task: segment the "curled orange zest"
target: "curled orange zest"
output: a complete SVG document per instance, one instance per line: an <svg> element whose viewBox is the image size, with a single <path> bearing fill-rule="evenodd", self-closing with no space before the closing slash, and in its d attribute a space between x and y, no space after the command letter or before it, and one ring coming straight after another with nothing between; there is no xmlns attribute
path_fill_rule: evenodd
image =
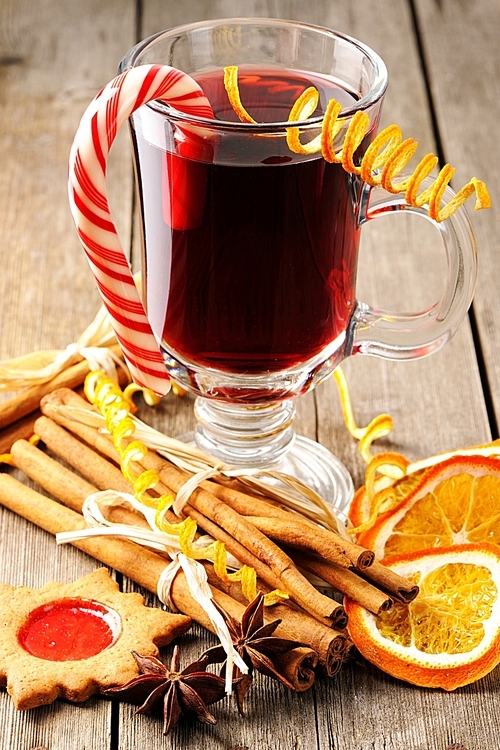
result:
<svg viewBox="0 0 500 750"><path fill-rule="evenodd" d="M242 594L249 601L253 601L258 592L257 585L257 577L255 569L249 565L244 565L238 570L232 573L228 572L227 568L225 546L222 542L216 540L213 561L214 559L214 570L218 577L226 583L237 581L241 583ZM271 606L289 598L287 593L278 589L276 589L264 595L264 602L265 606Z"/></svg>
<svg viewBox="0 0 500 750"><path fill-rule="evenodd" d="M188 392L182 387L173 381L172 380L171 387L172 391L175 396L182 397Z"/></svg>
<svg viewBox="0 0 500 750"><path fill-rule="evenodd" d="M399 479L405 476L409 462L402 454L391 452L379 454L373 458L367 468L365 478L365 485L368 499L372 504L376 494L375 487L375 482L377 474L381 473L394 479Z"/></svg>
<svg viewBox="0 0 500 750"><path fill-rule="evenodd" d="M396 494L392 487L387 487L377 492L376 489L376 480L377 474L382 474L390 477L394 479L399 479L405 476L410 462L401 454L390 452L386 453L381 453L374 457L367 466L365 478L365 488L370 510L370 516L367 521L354 528L349 529L349 533L356 535L370 528L381 513L392 509L397 501Z"/></svg>
<svg viewBox="0 0 500 750"><path fill-rule="evenodd" d="M306 143L301 143L299 126L287 128L286 143L292 152L305 155L321 152L325 160L332 163L341 163L344 169L350 173L360 175L364 182L372 186L380 185L389 192L395 194L404 192L406 202L414 207L421 207L427 204L430 218L440 223L451 216L472 194L476 194L475 211L491 207L491 200L485 183L473 176L448 203L441 207L444 192L456 170L446 163L429 187L419 193L420 184L437 167L438 159L433 153L424 156L409 177L398 182L394 181L417 151L418 143L412 139L403 140L401 130L397 125L392 125L380 132L369 146L359 165L355 163L355 153L370 129L370 119L366 113L358 110L348 124L341 149L335 152L334 141L347 122L339 118L342 107L335 99L330 99L322 121L321 134ZM238 87L238 67L232 66L224 69L224 82L230 103L242 122L256 123L241 104ZM305 121L314 113L319 100L319 92L313 87L308 87L295 102L289 114L288 122Z"/></svg>
<svg viewBox="0 0 500 750"><path fill-rule="evenodd" d="M375 440L388 435L393 429L393 421L390 415L386 414L377 415L366 427L358 427L355 420L353 409L346 378L340 365L332 373L338 389L345 424L351 435L357 440L359 440L360 451L363 458L368 465L372 461L371 446Z"/></svg>
<svg viewBox="0 0 500 750"><path fill-rule="evenodd" d="M149 406L157 406L162 398L159 396L150 389L139 385L135 383L129 383L123 391L124 395L124 398L131 403L131 408L132 412L135 412L136 408L132 400L132 395L137 392L142 393L145 403Z"/></svg>
<svg viewBox="0 0 500 750"><path fill-rule="evenodd" d="M238 70L237 66L229 66L224 69L224 84L231 106L242 122L256 124L256 122L249 114L244 107L241 101L237 82Z"/></svg>
<svg viewBox="0 0 500 750"><path fill-rule="evenodd" d="M133 464L137 464L147 454L148 448L141 440L131 440L124 446L124 440L132 438L135 431L135 425L129 414L135 409L131 396L137 390L143 391L145 398L149 399L149 392L139 387L127 388L125 392L102 371L93 371L87 375L84 386L85 394L90 403L97 407L106 420L106 424L120 458L120 467L123 475L134 487L134 497L145 505L156 509L155 524L161 531L178 537L181 550L186 557L193 559L213 559L216 573L224 580L241 581L243 595L251 602L258 595L256 571L248 566L244 566L231 575L227 571L227 554L225 544L217 540L205 547L195 547L194 543L197 530L197 523L189 515L182 522L171 524L166 519L166 512L172 505L175 498L171 495L162 495L158 497L151 497L146 494L160 483L160 478L156 470L135 470ZM286 593L276 590L264 596L264 603L268 606L288 597ZM9 454L0 457L0 462L8 463ZM150 399L150 404L154 405L154 401Z"/></svg>

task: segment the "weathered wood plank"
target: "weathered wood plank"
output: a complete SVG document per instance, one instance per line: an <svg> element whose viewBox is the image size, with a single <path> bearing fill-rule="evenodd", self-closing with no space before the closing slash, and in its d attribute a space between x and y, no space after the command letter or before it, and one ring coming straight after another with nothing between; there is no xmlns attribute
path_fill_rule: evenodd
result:
<svg viewBox="0 0 500 750"><path fill-rule="evenodd" d="M2 171L0 175L0 220L4 230L0 346L1 357L12 356L40 347L62 347L75 339L96 311L98 303L94 285L73 231L66 198L66 166L70 143L81 112L98 89L115 74L117 62L134 41L134 2L74 3L69 0L54 0L51 5L4 1L0 6L6 64L0 88L4 128L0 136ZM111 746L126 750L141 748L230 748L371 750L443 750L449 742L462 742L470 749L496 745L489 695L498 689L496 673L479 684L451 695L415 689L398 683L365 664L352 663L334 680L320 680L309 694L295 695L260 677L248 703L248 716L241 720L228 700L214 709L220 723L214 728L184 723L166 740L161 734L161 718L135 717L130 706L121 706L119 736L114 734ZM470 332L466 323L452 343L430 360L404 364L358 358L346 364L357 416L361 424L382 410L393 413L396 429L385 445L414 457L487 439L489 434ZM367 0L315 0L185 0L176 3L142 0L142 37L166 27L203 18L243 15L288 17L338 28L372 45L387 61L391 78L383 122L400 122L406 135L419 139L422 151L434 149L431 123L408 4L403 0L374 3ZM430 270L439 264L435 241L418 226L392 229L385 223L365 229L359 296L374 304L420 306L433 300L441 284ZM0 696L2 747L110 748L109 705L95 698L80 708L61 703L21 715L15 713L4 691ZM2 513L1 580L38 586L49 579L70 580L96 567L90 559L69 548L54 549L53 539L7 513ZM331 380L299 402L297 427L339 453L359 483L364 469L355 446L343 427L335 386ZM111 198L124 239L130 232L131 165L126 138L110 165ZM171 435L193 427L192 399L167 397L155 411L143 410L145 419ZM214 639L197 628L181 642L186 661L193 658ZM438 12L428 0L417 7L427 14L426 40L439 38ZM463 25L470 17L464 5L459 15ZM453 31L461 38L464 26L457 21ZM484 259L492 266L482 272L493 274L493 256ZM446 115L452 123L455 110L448 108ZM485 161L485 177L493 171ZM418 283L425 269L425 283Z"/></svg>
<svg viewBox="0 0 500 750"><path fill-rule="evenodd" d="M0 5L1 46L0 57L0 114L2 125L0 136L0 222L2 227L0 317L0 354L2 359L42 348L63 348L76 339L96 314L99 302L92 276L77 239L69 210L66 185L69 150L79 119L90 99L114 73L122 52L134 42L135 4L129 0L106 3L90 1L82 4L58 0L48 3L33 3L28 0L4 1ZM111 706L97 697L78 708L62 701L23 714L16 712L4 689L0 695L0 746L6 750L44 746L56 750L71 748L110 747ZM96 568L96 562L70 547L56 548L54 538L4 510L0 513L2 541L0 580L15 585L40 586L51 580L70 582ZM125 159L118 160L110 167L114 184L112 196L125 237L130 234L131 166L127 150Z"/></svg>
<svg viewBox="0 0 500 750"><path fill-rule="evenodd" d="M472 0L465 2L418 0L415 4L436 115L442 137L444 158L457 169L452 183L457 190L474 175L486 181L492 200L492 209L473 215L473 198L468 203L477 239L479 258L479 276L474 305L490 388L498 422L500 411L500 360L499 353L500 335L496 321L498 313L498 293L500 274L497 258L500 241L499 223L500 179L498 167L500 160L500 146L498 142L500 58L498 52L498 42L500 31L500 5L494 0Z"/></svg>

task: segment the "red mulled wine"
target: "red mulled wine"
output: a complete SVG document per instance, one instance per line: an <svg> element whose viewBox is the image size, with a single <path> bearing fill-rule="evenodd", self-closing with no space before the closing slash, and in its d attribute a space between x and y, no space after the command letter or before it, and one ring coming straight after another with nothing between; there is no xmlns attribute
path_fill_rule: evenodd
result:
<svg viewBox="0 0 500 750"><path fill-rule="evenodd" d="M179 130L175 139L167 136L163 149L142 129L133 134L140 167L139 176L145 249L143 270L148 318L167 351L182 361L239 374L256 374L285 370L313 358L345 333L354 306L358 240L357 210L361 185L359 179L345 172L341 165L327 163L319 154L307 157L290 152L284 137L273 134L229 134L222 127L211 136ZM354 103L355 98L328 79L291 70L240 68L239 85L242 103L258 123L285 122L297 97L311 84L320 91L319 115L333 96L344 105ZM237 122L224 88L222 70L195 76L212 104L215 119Z"/></svg>

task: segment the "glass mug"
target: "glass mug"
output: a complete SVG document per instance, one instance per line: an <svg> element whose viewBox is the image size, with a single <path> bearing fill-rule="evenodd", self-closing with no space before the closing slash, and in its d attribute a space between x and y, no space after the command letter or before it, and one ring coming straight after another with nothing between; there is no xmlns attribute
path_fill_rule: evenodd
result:
<svg viewBox="0 0 500 750"><path fill-rule="evenodd" d="M379 56L359 41L333 31L296 22L267 19L224 19L200 22L164 31L138 44L121 60L120 75L154 64L168 65L187 74L197 82L211 105L201 115L182 111L182 99L151 100L133 111L130 120L143 231L142 302L166 371L172 379L198 397L194 406L198 422L195 437L198 446L231 465L249 467L276 466L305 480L324 496L351 492L349 476L338 460L318 444L295 435L292 424L295 398L327 378L343 359L358 352L393 359L414 359L439 350L453 335L471 304L476 278L475 243L465 209L461 208L449 219L437 225L447 257L447 276L443 296L432 307L414 315L377 310L356 299L356 279L361 225L391 211L411 211L429 220L427 209L410 207L403 197L367 185L337 163L329 163L319 154L297 154L288 147L287 133L292 125L299 127L303 143L319 134L327 101L333 97L341 103L344 126L337 138L340 149L346 129L356 112L367 113L371 125L355 156L360 159L376 133L387 82L386 68ZM223 82L223 68L237 65L241 100L257 123L241 122L231 106ZM287 122L293 102L311 84L321 93L318 108L309 119L296 123ZM114 314L123 328L136 325L126 309ZM74 159L69 170L75 175L78 166ZM447 188L447 201L454 194Z"/></svg>

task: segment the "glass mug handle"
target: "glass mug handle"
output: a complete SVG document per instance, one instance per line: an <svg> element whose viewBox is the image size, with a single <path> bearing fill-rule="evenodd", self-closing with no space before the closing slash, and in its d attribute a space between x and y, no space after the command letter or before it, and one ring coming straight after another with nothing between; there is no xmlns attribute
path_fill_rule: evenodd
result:
<svg viewBox="0 0 500 750"><path fill-rule="evenodd" d="M447 276L443 296L427 309L414 313L397 313L374 308L363 302L357 302L351 321L346 355L369 354L388 359L397 360L415 359L437 352L452 337L465 316L472 301L477 277L477 257L475 240L466 210L462 206L450 217L441 223L430 219L427 208L417 208L407 204L403 194L397 195L390 194L379 186L371 187L366 185L362 196L359 225L396 211L405 211L421 216L432 223L440 233L447 259ZM443 196L447 203L455 194L448 186ZM422 183L423 189L432 182L431 177Z"/></svg>

